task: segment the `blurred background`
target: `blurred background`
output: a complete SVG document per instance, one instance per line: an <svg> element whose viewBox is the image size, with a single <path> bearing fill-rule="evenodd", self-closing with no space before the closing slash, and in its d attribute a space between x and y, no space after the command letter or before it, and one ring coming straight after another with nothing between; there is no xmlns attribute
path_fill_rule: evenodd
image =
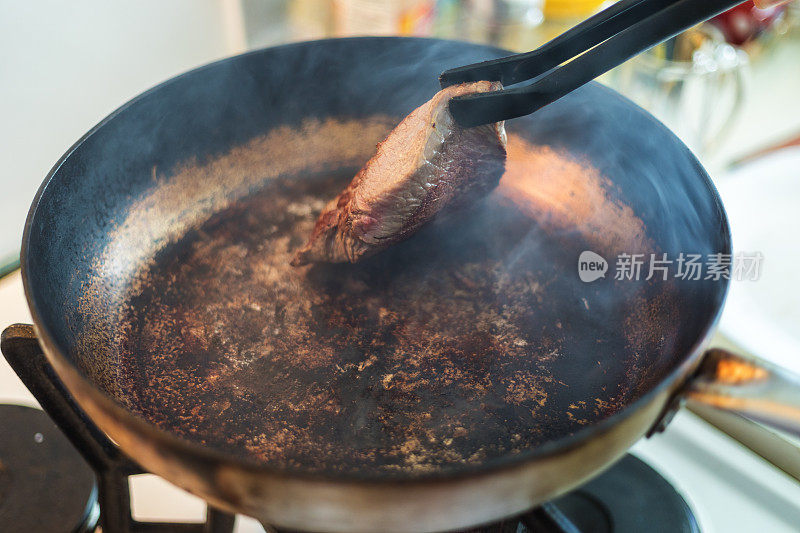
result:
<svg viewBox="0 0 800 533"><path fill-rule="evenodd" d="M0 264L7 266L16 258L25 216L31 199L46 173L71 144L108 113L138 93L174 75L210 61L251 49L294 41L347 35L384 34L434 36L494 44L517 52L532 49L605 6L600 0L169 0L142 0L132 3L95 0L17 2L0 0L0 187ZM656 114L686 141L717 178L737 161L761 149L788 142L800 134L800 9L797 2L763 11L748 3L629 62L602 79Z"/></svg>

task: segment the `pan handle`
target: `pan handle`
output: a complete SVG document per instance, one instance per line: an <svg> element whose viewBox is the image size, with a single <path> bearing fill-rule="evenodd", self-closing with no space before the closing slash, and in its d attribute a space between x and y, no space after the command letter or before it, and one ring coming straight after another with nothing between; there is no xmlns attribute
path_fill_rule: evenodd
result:
<svg viewBox="0 0 800 533"><path fill-rule="evenodd" d="M800 376L771 363L753 358L734 354L722 349L712 349L706 352L697 372L689 382L683 395L687 400L700 403L737 414L794 435L800 436Z"/></svg>

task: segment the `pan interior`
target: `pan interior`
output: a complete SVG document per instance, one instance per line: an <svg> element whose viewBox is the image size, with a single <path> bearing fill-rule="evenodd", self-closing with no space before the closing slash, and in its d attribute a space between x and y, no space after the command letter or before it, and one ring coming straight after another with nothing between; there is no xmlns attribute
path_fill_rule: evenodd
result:
<svg viewBox="0 0 800 533"><path fill-rule="evenodd" d="M729 243L724 215L702 169L676 138L634 105L592 84L530 116L509 122L509 168L499 188L482 203L440 217L408 241L361 264L290 268L287 258L307 235L317 213L347 182L397 120L436 92L436 75L447 67L502 55L502 51L457 42L378 38L305 43L248 54L181 76L129 104L81 142L57 168L38 199L29 223L23 267L30 298L41 326L90 382L137 416L189 441L286 471L399 477L452 472L503 463L611 416L664 380L685 358L720 306L724 284L701 281L614 281L613 270L617 253L725 252ZM583 284L576 273L578 256L588 249L609 260L607 278ZM319 91L318 78L337 90Z"/></svg>
<svg viewBox="0 0 800 533"><path fill-rule="evenodd" d="M92 364L84 368L127 408L143 418L186 439L293 471L337 473L381 472L408 475L488 463L531 449L608 417L642 394L661 376L671 355L679 350L678 295L668 283L603 280L591 285L579 280L576 260L583 249L608 255L615 249L645 252L655 249L640 219L611 195L612 185L594 169L564 153L528 142L511 132L507 174L494 194L469 208L444 214L408 241L361 263L294 268L289 265L292 254L306 240L323 205L347 184L358 168L332 165L322 172L282 173L167 240L132 278L120 302L113 328L91 329L79 340L79 353L106 352L103 361L116 360L112 375ZM224 173L208 181L235 183L239 176L256 176L263 144L256 142L208 163L186 165L170 182ZM329 135L330 123L305 136ZM130 213L129 221L148 220L149 213ZM128 243L135 224L118 233ZM354 121L350 126L364 133L368 128Z"/></svg>

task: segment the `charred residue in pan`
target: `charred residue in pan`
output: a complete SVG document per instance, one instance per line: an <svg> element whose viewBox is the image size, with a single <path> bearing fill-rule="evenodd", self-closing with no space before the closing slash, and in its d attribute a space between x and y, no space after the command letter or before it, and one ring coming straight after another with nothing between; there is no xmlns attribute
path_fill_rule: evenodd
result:
<svg viewBox="0 0 800 533"><path fill-rule="evenodd" d="M117 354L113 395L146 420L191 441L295 471L407 473L456 470L463 465L495 460L565 435L612 414L640 393L648 367L671 342L652 334L653 323L631 321L622 328L608 317L632 316L644 302L653 313L670 308L669 294L648 284L604 282L588 285L578 279L575 262L580 251L650 250L642 224L629 209L615 204L602 192L607 183L591 169L545 147L536 147L511 135L508 171L497 191L474 206L440 216L411 239L356 265L289 266L293 252L307 237L322 206L348 182L357 167L266 179L260 192L229 203L163 246L131 283L127 298L120 306L111 349ZM602 203L580 215L586 201ZM232 163L231 173L251 172Z"/></svg>

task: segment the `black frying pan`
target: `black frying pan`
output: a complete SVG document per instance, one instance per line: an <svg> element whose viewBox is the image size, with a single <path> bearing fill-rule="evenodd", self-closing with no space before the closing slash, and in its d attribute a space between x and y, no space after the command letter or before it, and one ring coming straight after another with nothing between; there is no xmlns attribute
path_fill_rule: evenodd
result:
<svg viewBox="0 0 800 533"><path fill-rule="evenodd" d="M705 371L687 386L723 303L725 280L613 280L614 259L618 253L730 253L730 236L721 203L705 172L682 143L648 114L606 88L591 83L531 116L509 122L510 167L520 153L531 159L482 203L443 215L410 240L360 264L292 268L285 265L324 202L338 192L394 123L437 91L437 75L446 68L502 55L501 50L463 43L422 39L364 38L293 44L233 57L172 79L123 106L81 139L50 172L31 207L22 248L23 279L35 326L13 326L4 332L3 351L12 362L39 342L56 372L91 420L140 465L223 508L251 515L268 524L306 530L366 531L439 530L465 527L517 513L568 490L620 457L633 442L659 425L687 388L718 404L717 362L746 365L727 356L707 357ZM612 262L607 277L587 284L577 277L578 257L592 249ZM549 201L535 195L548 182Z"/></svg>

